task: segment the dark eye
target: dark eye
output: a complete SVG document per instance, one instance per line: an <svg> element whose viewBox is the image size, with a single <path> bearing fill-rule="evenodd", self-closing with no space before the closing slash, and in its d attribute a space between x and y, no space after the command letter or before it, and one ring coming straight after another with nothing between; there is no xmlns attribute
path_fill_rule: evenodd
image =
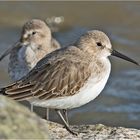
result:
<svg viewBox="0 0 140 140"><path fill-rule="evenodd" d="M97 42L97 44L96 42L97 46L102 46L101 42Z"/></svg>
<svg viewBox="0 0 140 140"><path fill-rule="evenodd" d="M33 31L32 34L33 35L34 35L38 32Z"/></svg>

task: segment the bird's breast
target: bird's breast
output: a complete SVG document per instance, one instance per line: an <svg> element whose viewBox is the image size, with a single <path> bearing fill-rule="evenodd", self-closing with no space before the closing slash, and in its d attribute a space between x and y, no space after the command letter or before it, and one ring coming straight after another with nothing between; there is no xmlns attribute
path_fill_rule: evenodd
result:
<svg viewBox="0 0 140 140"><path fill-rule="evenodd" d="M30 46L24 46L19 50L18 55L18 61L30 70L31 69L36 65L37 61L36 54L34 50L32 48L34 47Z"/></svg>
<svg viewBox="0 0 140 140"><path fill-rule="evenodd" d="M9 74L13 81L16 81L20 79L24 76L27 75L30 70L35 66L38 61L37 62L36 54L32 48L31 46L22 46L22 47L14 52L10 57L10 61L8 66L8 70Z"/></svg>

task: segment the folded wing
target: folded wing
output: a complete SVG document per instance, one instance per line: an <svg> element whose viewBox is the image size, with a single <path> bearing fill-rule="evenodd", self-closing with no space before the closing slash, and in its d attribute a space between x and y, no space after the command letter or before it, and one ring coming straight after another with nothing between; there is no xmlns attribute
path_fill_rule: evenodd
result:
<svg viewBox="0 0 140 140"><path fill-rule="evenodd" d="M88 61L80 60L85 58L81 57L81 59L77 59L77 55L75 50L74 49L75 52L70 54L68 53L64 53L64 55L62 54L55 57L50 57L50 60L53 60L51 61L46 61L46 63L41 63L41 67L38 63L37 65L28 75L19 81L15 83L14 84L2 89L3 94L13 99L18 100L26 100L26 99L35 97L39 99L46 100L52 98L54 98L64 96L71 96L77 93L82 86L83 86L90 76L91 74L89 65Z"/></svg>

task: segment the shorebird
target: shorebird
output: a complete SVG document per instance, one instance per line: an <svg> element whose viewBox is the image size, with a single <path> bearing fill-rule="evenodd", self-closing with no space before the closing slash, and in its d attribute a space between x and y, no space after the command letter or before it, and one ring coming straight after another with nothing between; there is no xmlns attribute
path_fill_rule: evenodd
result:
<svg viewBox="0 0 140 140"><path fill-rule="evenodd" d="M1 89L1 95L4 95L18 101L23 100L28 100L32 104L43 107L55 109L57 113L63 122L66 128L69 132L73 134L77 134L76 132L72 131L61 113L60 109L70 109L79 107L95 99L101 92L105 86L109 77L111 69L111 65L108 56L112 55L124 59L133 63L139 65L136 61L120 53L113 49L110 41L107 35L100 31L96 30L92 30L87 32L79 38L75 45L59 49L47 55L37 63L37 65L30 71L28 75L24 77L20 80L16 82L11 85Z"/></svg>
<svg viewBox="0 0 140 140"><path fill-rule="evenodd" d="M1 55L0 60L1 60L9 54L10 54L10 56L8 68L8 72L10 76L13 81L16 81L27 75L30 70L35 66L40 59L41 59L47 54L59 48L60 48L60 44L52 37L50 28L47 25L44 21L37 19L33 19L28 21L23 25L21 36L20 38L12 47L5 51L3 55ZM33 110L33 105L31 105L31 110Z"/></svg>
<svg viewBox="0 0 140 140"><path fill-rule="evenodd" d="M28 21L23 25L21 36L20 38L12 47L7 50L1 55L0 60L1 60L6 56L9 54L10 54L10 60L8 68L8 71L10 76L13 81L16 81L20 79L24 76L35 66L37 62L41 59L47 54L59 48L60 48L60 44L51 36L51 31L44 21L37 19L33 19Z"/></svg>

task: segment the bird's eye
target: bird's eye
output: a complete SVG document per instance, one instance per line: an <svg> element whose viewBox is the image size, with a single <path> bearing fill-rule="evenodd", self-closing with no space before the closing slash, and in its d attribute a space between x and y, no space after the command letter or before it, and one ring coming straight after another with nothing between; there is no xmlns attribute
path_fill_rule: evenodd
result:
<svg viewBox="0 0 140 140"><path fill-rule="evenodd" d="M102 46L101 42L97 42L97 44L96 42L97 46Z"/></svg>
<svg viewBox="0 0 140 140"><path fill-rule="evenodd" d="M34 35L38 32L33 31L32 34L33 35Z"/></svg>

